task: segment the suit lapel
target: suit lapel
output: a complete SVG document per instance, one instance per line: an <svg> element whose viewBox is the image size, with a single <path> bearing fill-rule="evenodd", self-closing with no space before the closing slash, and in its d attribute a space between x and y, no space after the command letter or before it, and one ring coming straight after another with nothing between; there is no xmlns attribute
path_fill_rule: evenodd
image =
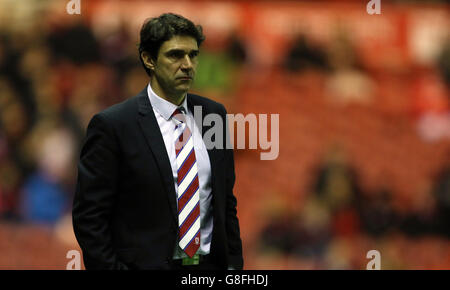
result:
<svg viewBox="0 0 450 290"><path fill-rule="evenodd" d="M155 116L147 93L147 88L138 95L139 114L138 121L141 129L154 156L160 171L164 184L166 188L168 201L176 224L178 225L177 205L176 194L173 182L172 174L172 170L162 135Z"/></svg>

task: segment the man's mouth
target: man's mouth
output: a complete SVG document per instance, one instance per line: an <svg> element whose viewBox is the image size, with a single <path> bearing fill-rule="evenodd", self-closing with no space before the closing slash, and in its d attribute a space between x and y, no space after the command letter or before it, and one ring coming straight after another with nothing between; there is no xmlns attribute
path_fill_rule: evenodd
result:
<svg viewBox="0 0 450 290"><path fill-rule="evenodd" d="M182 76L184 77L179 77L176 79L185 80L192 80L192 77L186 76Z"/></svg>

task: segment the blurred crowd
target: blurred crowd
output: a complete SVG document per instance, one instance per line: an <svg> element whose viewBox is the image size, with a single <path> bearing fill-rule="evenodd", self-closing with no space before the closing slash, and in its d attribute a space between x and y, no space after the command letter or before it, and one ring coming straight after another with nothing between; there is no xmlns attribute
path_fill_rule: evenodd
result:
<svg viewBox="0 0 450 290"><path fill-rule="evenodd" d="M357 172L351 165L344 150L339 146L332 146L316 170L314 182L310 186L309 192L304 203L288 207L282 204L270 209L267 219L268 221L261 231L259 245L259 252L291 260L277 261L288 268L327 269L363 269L368 261L364 255L366 250L375 249L381 252L383 269L400 269L405 268L428 269L440 269L449 267L450 252L448 248L450 237L450 167L448 162L437 175L430 189L421 193L408 211L398 210L388 177L381 174L377 185L373 191L363 190ZM407 249L422 244L418 252L411 252ZM298 264L292 263L292 260L302 262ZM428 258L419 257L427 254ZM438 254L439 258L433 257Z"/></svg>
<svg viewBox="0 0 450 290"><path fill-rule="evenodd" d="M0 162L0 214L3 219L15 221L54 225L66 214L70 211L76 173L76 162L82 138L89 119L103 106L117 101L126 83L125 77L133 78L126 63L126 47L117 47L127 42L119 32L109 39L96 39L89 28L81 22L74 22L70 27L56 23L38 26L31 31L21 34L14 33L3 27L0 38L0 89L1 93L0 116Z"/></svg>
<svg viewBox="0 0 450 290"><path fill-rule="evenodd" d="M375 185L371 188L363 186L358 169L352 163L351 152L342 144L327 144L325 154L317 159L303 201L278 201L266 208L266 221L258 237L259 253L265 253L265 259L260 260L261 266L266 263L279 264L281 269L364 269L368 261L363 250L376 249L382 251L383 269L413 268L418 269L449 268L450 264L450 151L448 144L442 159L438 160L439 168L423 187L410 192L412 202L399 207L391 176L388 172L378 171ZM341 106L356 104L360 106L374 106L380 94L376 74L360 60L348 34L339 34L327 48L316 44L302 34L292 40L292 44L282 64L287 73L307 75L311 70L325 76L325 96L330 104ZM413 76L407 84L413 87L411 94L402 91L410 97L404 111L393 115L407 115L408 126L416 127L416 133L423 142L448 141L450 136L450 71L449 60L450 39L448 37L436 59L424 67L412 65ZM384 112L390 105L385 102L379 110ZM399 170L408 170L401 163ZM382 72L389 76L391 71Z"/></svg>
<svg viewBox="0 0 450 290"><path fill-rule="evenodd" d="M76 166L86 127L92 116L102 109L136 94L149 82L137 54L137 33L131 33L128 25L124 20L112 30L97 31L82 17L69 22L61 22L51 18L45 21L36 21L32 29L17 32L13 24L0 23L0 222L41 225L53 228L70 215L76 178ZM404 244L413 243L413 237L426 237L437 238L446 252L450 235L450 155L442 162L443 166L433 180L427 194L417 197L412 209L406 213L398 211L393 204L393 189L389 186L388 177L380 173L377 189L369 190L361 186L357 171L346 157L346 148L332 147L328 154L318 161L305 201L292 210L270 208L271 214L258 234L256 254L273 253L279 257L293 257L306 263L290 266L302 268L361 268L361 256L352 260L350 252L353 245L370 245L375 241L383 241L385 251L397 253ZM287 76L300 74L305 71L315 71L326 76L325 90L328 102L340 105L353 104L371 105L377 97L377 81L360 60L347 34L338 34L327 48L315 44L306 35L299 33L290 44L277 68ZM209 38L202 49L194 90L209 96L235 96L234 110L239 110L240 92L252 83L236 82L240 72L245 68L253 75L259 69L245 41L234 31L224 39ZM450 101L448 93L450 86L450 37L430 70L422 70L413 84L412 118L422 139L430 141L450 139ZM390 268L402 267L401 259L392 253ZM245 152L236 154L238 163ZM335 258L340 255L347 255L345 259ZM426 244L420 254L429 249ZM240 210L245 211L245 205L240 205Z"/></svg>

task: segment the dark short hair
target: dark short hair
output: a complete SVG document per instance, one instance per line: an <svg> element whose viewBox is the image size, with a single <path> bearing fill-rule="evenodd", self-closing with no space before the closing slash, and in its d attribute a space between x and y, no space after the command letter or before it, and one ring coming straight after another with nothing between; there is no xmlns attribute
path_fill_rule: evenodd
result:
<svg viewBox="0 0 450 290"><path fill-rule="evenodd" d="M147 19L143 25L140 32L139 55L142 64L148 75L151 75L151 72L145 65L142 58L141 53L145 51L149 53L150 57L154 60L156 60L161 46L164 42L170 40L174 35L191 36L196 40L199 47L205 39L200 25L196 25L188 19L176 14L170 13L165 13L158 17Z"/></svg>

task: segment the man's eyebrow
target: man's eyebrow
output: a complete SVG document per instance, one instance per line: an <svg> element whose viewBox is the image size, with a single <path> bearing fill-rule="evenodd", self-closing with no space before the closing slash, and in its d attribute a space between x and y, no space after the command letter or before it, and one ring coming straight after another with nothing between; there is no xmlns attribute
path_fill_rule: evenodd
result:
<svg viewBox="0 0 450 290"><path fill-rule="evenodd" d="M186 51L187 50L179 49L171 49L167 51L166 54L175 53L185 53ZM194 50L190 50L189 53L199 53L199 50L197 49L192 49Z"/></svg>

